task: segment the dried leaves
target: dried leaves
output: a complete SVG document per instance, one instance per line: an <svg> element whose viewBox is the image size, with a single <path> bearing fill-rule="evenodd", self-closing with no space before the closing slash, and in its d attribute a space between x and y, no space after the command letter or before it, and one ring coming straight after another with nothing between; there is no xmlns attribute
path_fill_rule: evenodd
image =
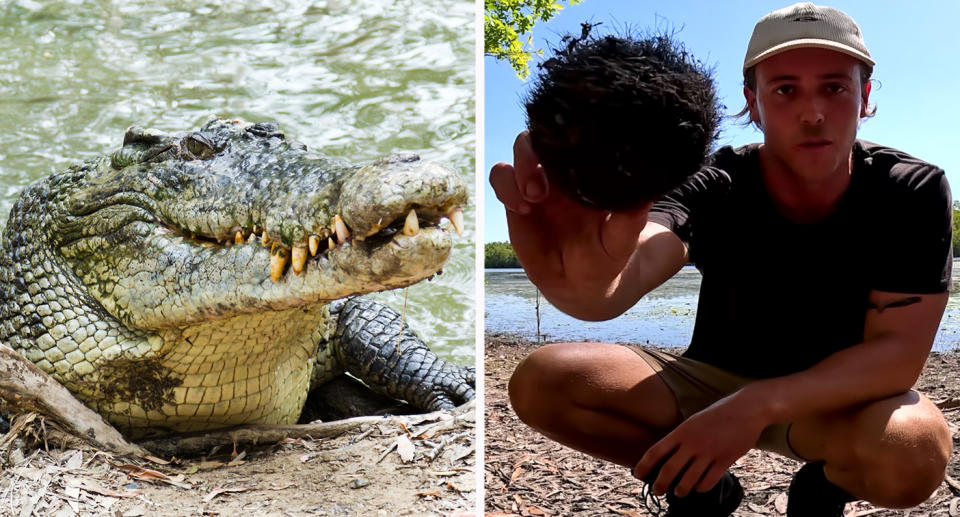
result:
<svg viewBox="0 0 960 517"><path fill-rule="evenodd" d="M39 515L77 514L83 509L90 513L104 513L109 511L122 499L136 499L150 504L141 491L120 486L106 486L100 481L89 476L91 469L96 469L104 459L100 453L91 455L85 460L82 450L54 451L47 453L38 450L9 469L4 477L9 483L0 483L0 501L0 514L6 509L18 510L15 514L20 516Z"/></svg>
<svg viewBox="0 0 960 517"><path fill-rule="evenodd" d="M394 445L401 459L404 463L408 463L412 461L415 453L414 445L406 435L400 435Z"/></svg>
<svg viewBox="0 0 960 517"><path fill-rule="evenodd" d="M273 499L272 507L286 510L299 508L306 514L383 514L382 509L413 509L415 514L452 515L475 506L474 444L475 416L472 406L452 413L447 412L374 419L375 423L352 428L338 436L317 440L307 437L286 439L271 447L256 449L223 447L206 458L190 461L151 457L123 459L99 452L54 449L60 439L49 437L50 424L41 427L42 418L28 414L13 422L14 432L0 439L0 515L54 515L103 514L135 516L177 512L187 514L262 514ZM31 443L51 442L49 450L27 448L23 436L32 437Z"/></svg>

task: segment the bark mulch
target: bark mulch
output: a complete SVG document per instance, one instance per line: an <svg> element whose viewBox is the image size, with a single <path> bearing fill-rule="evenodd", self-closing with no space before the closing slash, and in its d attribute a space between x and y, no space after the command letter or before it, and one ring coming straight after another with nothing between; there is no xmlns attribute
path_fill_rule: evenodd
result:
<svg viewBox="0 0 960 517"><path fill-rule="evenodd" d="M515 336L500 334L487 334L485 341L485 507L488 517L525 516L649 516L640 498L641 483L633 478L625 468L596 459L553 442L524 425L513 413L507 397L507 382L518 361L539 345ZM761 451L752 451L731 467L748 493L734 516L738 517L785 516L788 487L794 471L801 466L798 462ZM932 353L916 387L943 408L954 434L955 445L960 437L960 352ZM863 502L847 504L846 517L874 516L879 517L960 517L960 458L955 456L949 465L948 478L926 503L911 510L880 509Z"/></svg>
<svg viewBox="0 0 960 517"><path fill-rule="evenodd" d="M274 445L225 447L212 450L208 456L186 459L128 458L109 455L75 439L56 424L33 413L20 414L12 423L12 430L0 435L0 517L161 516L418 516L469 517L476 514L475 460L476 410L473 404L450 411L366 420L334 437L286 439Z"/></svg>

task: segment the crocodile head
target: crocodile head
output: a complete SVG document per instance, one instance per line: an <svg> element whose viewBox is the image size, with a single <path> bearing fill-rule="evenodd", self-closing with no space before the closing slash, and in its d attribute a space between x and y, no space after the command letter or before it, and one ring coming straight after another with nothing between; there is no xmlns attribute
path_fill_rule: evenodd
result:
<svg viewBox="0 0 960 517"><path fill-rule="evenodd" d="M46 231L70 269L100 305L130 328L149 330L176 327L253 312L282 309L411 284L437 273L450 253L451 237L441 219L448 218L458 232L463 223L460 206L466 203L466 185L455 171L412 155L396 155L356 166L308 150L303 144L286 139L276 124L211 119L200 130L176 135L135 127L126 131L122 147L111 155L52 178L50 190L59 198Z"/></svg>

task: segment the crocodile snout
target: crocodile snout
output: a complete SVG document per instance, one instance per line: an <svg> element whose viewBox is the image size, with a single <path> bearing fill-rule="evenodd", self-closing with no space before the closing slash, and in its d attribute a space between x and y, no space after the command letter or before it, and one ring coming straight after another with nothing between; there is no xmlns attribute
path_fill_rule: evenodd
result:
<svg viewBox="0 0 960 517"><path fill-rule="evenodd" d="M385 157L362 167L344 182L338 207L345 223L361 241L388 228L402 229L405 235L415 235L421 226L436 226L443 217L449 219L457 232L462 234L463 226L462 206L467 202L467 191L465 182L453 169L437 163L421 160L418 155L405 154Z"/></svg>

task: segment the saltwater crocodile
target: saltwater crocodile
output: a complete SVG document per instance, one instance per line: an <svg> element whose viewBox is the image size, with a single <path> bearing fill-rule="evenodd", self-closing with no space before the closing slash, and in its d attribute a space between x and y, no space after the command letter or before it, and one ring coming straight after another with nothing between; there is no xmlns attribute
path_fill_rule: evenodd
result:
<svg viewBox="0 0 960 517"><path fill-rule="evenodd" d="M331 309L329 301L364 293L406 286L436 274L450 253L451 239L444 218L460 233L467 186L455 171L412 155L393 155L361 166L331 159L285 137L276 124L212 118L201 129L177 135L131 126L117 151L54 174L26 189L11 211L0 252L0 341L21 352L130 437L212 429L240 424L296 422L309 390L347 370L375 389L424 409L448 408L473 398L474 370L441 361L405 328L402 337L397 313L356 299Z"/></svg>

